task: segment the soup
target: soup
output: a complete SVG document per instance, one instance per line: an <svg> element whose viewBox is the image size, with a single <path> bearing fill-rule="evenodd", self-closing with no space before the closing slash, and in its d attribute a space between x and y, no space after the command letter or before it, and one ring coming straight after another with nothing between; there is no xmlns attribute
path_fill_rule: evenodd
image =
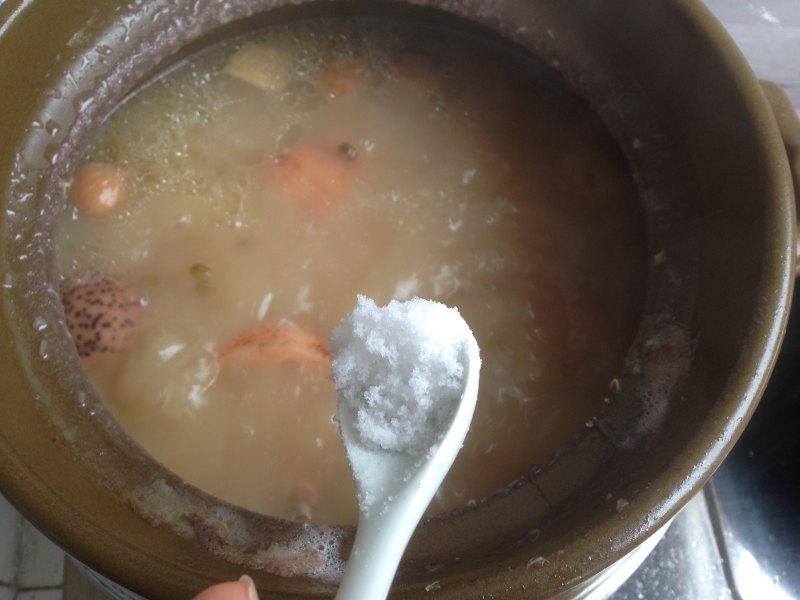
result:
<svg viewBox="0 0 800 600"><path fill-rule="evenodd" d="M334 418L335 398L326 339L362 293L381 303L420 296L457 307L476 335L483 359L478 406L468 439L428 512L441 513L478 501L546 462L602 409L606 390L620 368L641 309L646 268L643 218L625 161L599 120L565 87L557 72L512 48L456 33L377 19L337 20L282 25L210 48L180 64L133 95L102 125L69 187L71 202L61 221L59 253L66 321L91 379L117 420L142 447L182 478L220 498L265 514L332 524L356 522L355 492Z"/></svg>

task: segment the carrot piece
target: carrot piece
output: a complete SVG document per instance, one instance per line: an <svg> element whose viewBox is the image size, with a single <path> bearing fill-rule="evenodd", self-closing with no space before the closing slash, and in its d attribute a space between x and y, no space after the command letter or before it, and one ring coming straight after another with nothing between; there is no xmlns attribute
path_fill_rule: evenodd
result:
<svg viewBox="0 0 800 600"><path fill-rule="evenodd" d="M351 194L356 177L357 171L356 165L358 153L354 146L344 143L339 145L315 143L299 146L287 153L273 157L268 173L268 178L273 182L291 199L301 205L308 207L317 207L340 203Z"/></svg>
<svg viewBox="0 0 800 600"><path fill-rule="evenodd" d="M281 321L276 324L265 325L244 332L222 349L219 361L224 364L234 361L247 364L277 362L281 361L295 363L303 369L307 369L327 377L330 371L330 362L333 357L319 338L305 329L289 321Z"/></svg>

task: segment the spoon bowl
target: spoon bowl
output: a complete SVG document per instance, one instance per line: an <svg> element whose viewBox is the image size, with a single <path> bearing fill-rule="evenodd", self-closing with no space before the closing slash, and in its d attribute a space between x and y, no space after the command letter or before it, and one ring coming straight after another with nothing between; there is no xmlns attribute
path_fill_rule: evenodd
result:
<svg viewBox="0 0 800 600"><path fill-rule="evenodd" d="M336 598L340 600L380 600L387 596L400 561L412 534L462 446L476 406L481 361L477 341L469 335L462 361L467 371L460 401L454 405L449 423L428 451L421 453L400 452L364 446L355 428L356 410L340 401L338 415L341 433L357 489L360 516L355 541Z"/></svg>

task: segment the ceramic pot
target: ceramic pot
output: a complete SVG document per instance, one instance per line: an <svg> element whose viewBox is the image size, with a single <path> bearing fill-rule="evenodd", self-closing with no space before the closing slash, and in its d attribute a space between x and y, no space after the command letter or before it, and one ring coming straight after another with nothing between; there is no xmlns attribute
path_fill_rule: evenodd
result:
<svg viewBox="0 0 800 600"><path fill-rule="evenodd" d="M795 213L789 153L797 176L799 139L787 118L785 146L764 92L733 43L705 9L691 0L557 0L473 2L455 0L365 1L246 0L166 2L6 0L0 4L0 365L0 486L12 501L71 554L114 581L149 598L188 598L206 585L250 572L264 597L323 597L334 592L336 582L312 574L320 559L347 556L353 530L316 527L269 518L220 502L176 478L139 449L110 417L88 381L65 328L54 258L55 218L63 202L63 186L90 136L116 103L139 82L184 55L215 40L270 23L330 14L366 14L415 19L506 40L552 64L605 122L629 160L645 208L651 264L644 315L623 370L611 384L607 409L546 465L475 506L420 524L393 587L397 598L521 598L567 596L640 545L669 521L713 473L745 426L767 381L784 331L795 271Z"/></svg>

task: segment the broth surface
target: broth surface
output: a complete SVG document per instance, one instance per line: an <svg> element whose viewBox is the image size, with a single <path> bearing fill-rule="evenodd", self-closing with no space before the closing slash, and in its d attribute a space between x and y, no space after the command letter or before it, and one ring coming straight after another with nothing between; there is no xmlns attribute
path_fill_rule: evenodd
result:
<svg viewBox="0 0 800 600"><path fill-rule="evenodd" d="M329 373L328 335L352 309L358 292L384 303L419 296L456 306L472 328L483 356L479 399L472 431L429 511L436 514L476 501L540 466L600 411L610 380L617 374L641 311L646 266L643 217L625 161L601 123L549 67L495 44L458 34L387 21L362 19L302 23L277 27L205 50L139 91L111 116L87 151L83 166L110 167L112 175L78 171L70 192L73 202L62 217L59 257L67 322L91 379L117 419L140 445L185 480L223 499L265 514L335 524L356 522L355 492L335 421L335 392ZM109 191L114 176L120 192L104 205L91 204L93 190Z"/></svg>

